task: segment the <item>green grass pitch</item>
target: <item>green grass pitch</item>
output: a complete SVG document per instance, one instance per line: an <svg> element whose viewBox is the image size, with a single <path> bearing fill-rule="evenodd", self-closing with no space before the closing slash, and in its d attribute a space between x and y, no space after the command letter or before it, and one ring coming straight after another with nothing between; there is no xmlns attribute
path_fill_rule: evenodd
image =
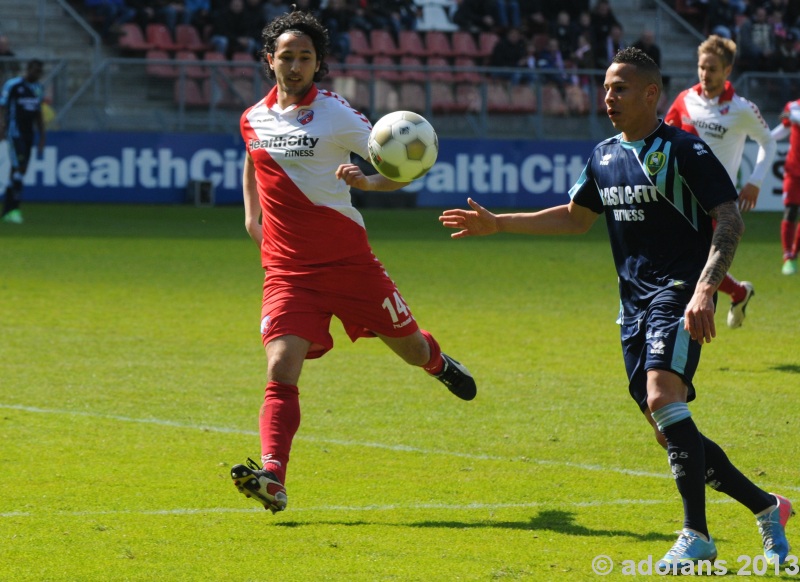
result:
<svg viewBox="0 0 800 582"><path fill-rule="evenodd" d="M602 554L613 559L616 571L604 580L621 580L624 560L659 559L674 541L683 513L664 455L628 394L618 343L616 278L602 221L582 237L499 237L452 241L433 210L376 210L364 212L373 247L423 327L433 332L445 351L468 365L480 385L477 399L465 404L420 370L405 365L376 339L351 344L334 320L335 349L321 360L307 362L300 385L303 416L288 474L289 509L274 516L238 493L229 480L229 466L258 455L257 415L263 392L265 363L258 331L262 277L257 248L246 236L241 208L27 205L25 225L0 224L0 581L192 580L278 581L596 580L591 559ZM800 278L780 275L779 213L746 215L747 230L732 273L755 283L756 293L740 331L725 327L728 297L720 296L716 340L706 347L696 380L700 397L691 407L700 429L722 445L738 466L761 485L800 502L797 454L800 449ZM760 555L760 540L753 518L744 508L709 490L709 525L723 559L735 570L738 557ZM787 528L800 554L800 517Z"/></svg>

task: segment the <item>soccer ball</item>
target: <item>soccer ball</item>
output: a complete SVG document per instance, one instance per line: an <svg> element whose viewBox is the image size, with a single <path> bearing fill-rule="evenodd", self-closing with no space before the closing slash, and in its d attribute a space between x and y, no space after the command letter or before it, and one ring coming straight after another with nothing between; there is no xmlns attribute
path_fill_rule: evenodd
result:
<svg viewBox="0 0 800 582"><path fill-rule="evenodd" d="M416 113L408 111L397 111L388 114L377 121L370 134L368 143L370 160L375 169L385 177L398 182L410 182L424 175L434 164L438 155L438 138L432 125L423 117Z"/></svg>

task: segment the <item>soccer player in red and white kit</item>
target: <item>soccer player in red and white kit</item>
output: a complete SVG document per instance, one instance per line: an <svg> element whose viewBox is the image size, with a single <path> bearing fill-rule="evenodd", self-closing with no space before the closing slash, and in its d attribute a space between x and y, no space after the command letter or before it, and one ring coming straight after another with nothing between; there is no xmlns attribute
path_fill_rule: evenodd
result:
<svg viewBox="0 0 800 582"><path fill-rule="evenodd" d="M367 160L370 122L337 94L318 88L316 84L327 72L328 32L310 13L295 11L277 17L262 30L265 73L277 83L268 95L243 113L240 125L247 152L244 164L243 182L246 231L260 247L265 276L260 328L267 358L267 383L259 421L261 445L260 464L248 458L248 465L235 465L230 474L237 489L247 497L254 497L274 513L287 507L285 479L292 441L300 422L298 382L305 359L322 357L334 344L328 329L333 315L340 319L350 339L377 337L408 364L419 366L446 385L459 399L470 400L476 396L476 384L468 369L442 352L434 336L419 327L398 289L370 248L361 214L351 205L350 186L369 191L392 191L405 186L377 174L367 175L349 159L352 151Z"/></svg>
<svg viewBox="0 0 800 582"><path fill-rule="evenodd" d="M739 206L741 211L749 211L755 207L761 186L777 149L776 143L756 104L736 94L728 78L731 73L736 54L735 41L712 34L698 46L698 84L680 93L671 106L665 117L665 122L697 135L707 143L726 169L734 184L738 184L738 178L745 142L748 136L759 144L755 167L739 193ZM733 329L740 327L745 317L745 310L754 292L753 284L747 281L740 282L727 273L718 290L729 295L732 301L727 318L727 325Z"/></svg>
<svg viewBox="0 0 800 582"><path fill-rule="evenodd" d="M789 148L784 165L783 192L784 214L781 224L781 239L783 250L783 259L782 274L787 275L793 275L797 273L797 256L800 243L800 225L798 225L798 210L800 206L800 99L786 104L781 115L781 123L772 130L773 137L777 140L790 136Z"/></svg>

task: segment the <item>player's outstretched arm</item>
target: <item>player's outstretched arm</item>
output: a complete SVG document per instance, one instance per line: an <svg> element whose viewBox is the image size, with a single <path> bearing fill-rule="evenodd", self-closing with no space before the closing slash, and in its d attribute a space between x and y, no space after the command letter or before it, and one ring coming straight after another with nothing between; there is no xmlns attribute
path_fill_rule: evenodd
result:
<svg viewBox="0 0 800 582"><path fill-rule="evenodd" d="M709 256L692 297L685 311L685 320L684 327L693 339L701 343L708 343L716 335L714 319L714 309L713 296L729 269L734 257L735 252L744 230L744 225L736 201L730 201L713 208L709 213L716 223Z"/></svg>
<svg viewBox="0 0 800 582"><path fill-rule="evenodd" d="M347 185L364 191L392 191L397 190L407 185L407 182L397 182L389 179L380 174L365 175L359 166L355 164L343 164L338 167L335 173L336 178L344 180Z"/></svg>
<svg viewBox="0 0 800 582"><path fill-rule="evenodd" d="M539 212L531 213L494 214L469 197L468 202L472 210L459 209L445 210L439 218L443 226L459 231L451 234L451 238L461 238L469 236L483 236L500 232L524 234L579 234L587 232L599 215L588 209L572 202L568 204L546 209Z"/></svg>

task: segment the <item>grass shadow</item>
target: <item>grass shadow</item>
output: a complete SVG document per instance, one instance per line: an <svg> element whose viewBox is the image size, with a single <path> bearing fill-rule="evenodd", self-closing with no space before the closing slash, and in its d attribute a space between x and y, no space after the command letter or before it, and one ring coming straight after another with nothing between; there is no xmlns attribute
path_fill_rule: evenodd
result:
<svg viewBox="0 0 800 582"><path fill-rule="evenodd" d="M575 514L567 511L553 510L546 510L541 512L527 521L485 521L475 522L427 520L405 524L399 523L390 523L366 522L362 520L350 521L299 522L295 521L275 523L275 526L291 528L312 525L362 526L366 525L397 526L415 528L441 528L458 529L487 528L538 531L550 531L565 535L593 537L628 537L641 541L674 541L675 535L652 532L636 532L618 529L594 529L575 523Z"/></svg>
<svg viewBox="0 0 800 582"><path fill-rule="evenodd" d="M772 366L770 369L780 372L792 373L796 374L800 374L800 365L796 364L783 364L781 365Z"/></svg>

